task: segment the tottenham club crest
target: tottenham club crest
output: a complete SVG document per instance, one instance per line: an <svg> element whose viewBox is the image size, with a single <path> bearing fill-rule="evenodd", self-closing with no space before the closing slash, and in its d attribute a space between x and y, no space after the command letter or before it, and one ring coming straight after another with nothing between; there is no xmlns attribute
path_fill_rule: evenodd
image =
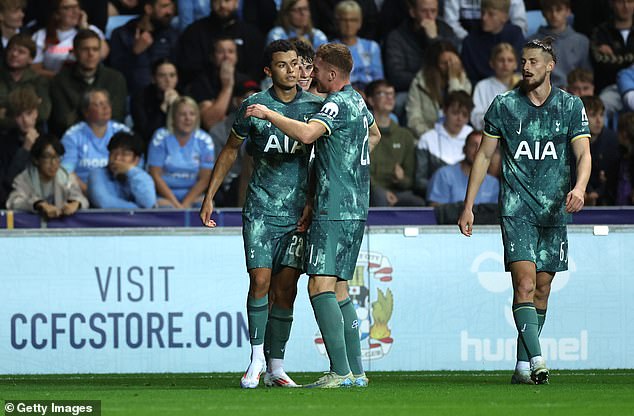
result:
<svg viewBox="0 0 634 416"><path fill-rule="evenodd" d="M394 341L389 326L389 322L392 316L394 303L393 294L389 287L392 280L393 269L388 258L381 253L361 251L358 258L354 278L349 282L350 292L350 297L355 307L358 319L353 322L353 326L359 330L363 360L369 360L380 359L389 352ZM326 351L321 334L317 332L314 342L321 355L326 355ZM372 280L371 286L366 281L366 277ZM373 295L368 286L373 288Z"/></svg>

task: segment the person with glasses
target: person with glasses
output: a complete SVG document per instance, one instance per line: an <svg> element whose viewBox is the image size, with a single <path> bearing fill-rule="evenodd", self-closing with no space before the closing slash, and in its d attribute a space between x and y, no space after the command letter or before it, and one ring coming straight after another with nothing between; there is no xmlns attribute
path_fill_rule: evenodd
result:
<svg viewBox="0 0 634 416"><path fill-rule="evenodd" d="M7 209L28 211L38 213L47 219L73 215L79 208L89 208L88 200L84 197L80 188L73 175L69 174L60 164L61 157L64 153L64 147L58 139L54 136L48 134L39 136L30 150L31 162L25 170L16 177L13 183L13 190L9 196L7 203Z"/></svg>
<svg viewBox="0 0 634 416"><path fill-rule="evenodd" d="M505 270L511 272L513 291L512 311L518 333L516 368L511 380L512 384L548 384L549 372L542 354L539 337L545 321L551 285L556 273L568 269L568 243L566 226L571 214L582 209L587 185L590 177L591 164L589 120L581 99L551 85L551 76L557 61L550 38L541 40L533 40L525 44L521 57L522 82L520 87L496 97L484 117L484 136L473 164L464 201L465 206L458 222L461 233L468 237L472 235L474 222L473 205L492 158L499 143L502 155L502 187L499 201ZM570 163L573 156L576 162L576 183L571 187Z"/></svg>
<svg viewBox="0 0 634 416"><path fill-rule="evenodd" d="M278 26L274 27L267 35L266 42L268 44L275 40L296 38L302 38L308 41L314 48L318 48L319 46L328 42L326 35L320 30L314 27L312 22L309 1L307 0L283 0L281 8L278 14Z"/></svg>

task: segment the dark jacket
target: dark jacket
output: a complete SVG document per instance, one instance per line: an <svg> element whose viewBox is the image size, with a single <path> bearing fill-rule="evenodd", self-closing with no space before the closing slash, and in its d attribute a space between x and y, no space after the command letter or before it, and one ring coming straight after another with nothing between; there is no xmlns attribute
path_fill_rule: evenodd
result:
<svg viewBox="0 0 634 416"><path fill-rule="evenodd" d="M597 93L607 86L616 83L616 77L619 70L627 67L634 62L634 34L631 30L625 43L619 30L615 28L613 20L600 24L593 32L590 45L592 62L594 67L594 82ZM601 45L609 45L615 55L604 54L598 51Z"/></svg>
<svg viewBox="0 0 634 416"><path fill-rule="evenodd" d="M22 78L18 82L14 81L6 67L0 66L0 108L8 109L8 97L10 93L16 89L26 87L31 87L42 100L38 108L38 120L45 121L49 118L51 111L51 102L49 94L49 83L47 79L40 76L31 69L27 69L23 74ZM0 128L5 129L15 127L15 123L8 110L3 118L0 118Z"/></svg>
<svg viewBox="0 0 634 416"><path fill-rule="evenodd" d="M151 140L153 133L159 128L166 126L166 113L162 111L160 107L164 98L164 93L157 88L155 84L151 84L139 91L131 97L131 114L134 124L134 131L141 136L145 144L145 149L147 152L147 147Z"/></svg>

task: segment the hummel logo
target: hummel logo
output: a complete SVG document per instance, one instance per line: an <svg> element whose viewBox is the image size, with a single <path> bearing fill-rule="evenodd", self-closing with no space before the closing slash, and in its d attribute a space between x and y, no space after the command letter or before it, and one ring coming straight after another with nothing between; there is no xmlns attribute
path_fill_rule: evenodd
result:
<svg viewBox="0 0 634 416"><path fill-rule="evenodd" d="M520 331L520 332L524 333L526 329L526 323L524 323Z"/></svg>
<svg viewBox="0 0 634 416"><path fill-rule="evenodd" d="M522 120L520 120L519 129L515 132L519 135L521 133L522 127Z"/></svg>

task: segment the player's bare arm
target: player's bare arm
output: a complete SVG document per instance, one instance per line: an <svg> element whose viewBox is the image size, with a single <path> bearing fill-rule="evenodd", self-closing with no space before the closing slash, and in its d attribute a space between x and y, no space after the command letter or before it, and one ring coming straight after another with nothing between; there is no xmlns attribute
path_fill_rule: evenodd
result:
<svg viewBox="0 0 634 416"><path fill-rule="evenodd" d="M378 126L376 122L371 125L369 131L370 137L369 136L370 153L374 148L379 142L381 138L381 134Z"/></svg>
<svg viewBox="0 0 634 416"><path fill-rule="evenodd" d="M265 106L260 104L254 104L247 107L245 118L250 116L270 121L274 125L291 138L305 144L310 144L314 142L320 137L326 133L326 127L321 123L313 121L307 123L291 119L269 109Z"/></svg>
<svg viewBox="0 0 634 416"><path fill-rule="evenodd" d="M220 153L216 161L199 214L199 216L204 226L212 228L217 224L210 218L213 211L213 199L216 193L235 161L243 141L235 135L232 131L227 142Z"/></svg>
<svg viewBox="0 0 634 416"><path fill-rule="evenodd" d="M492 158L495 153L498 144L498 140L485 135L484 134L481 144L474 161L469 178L464 204L464 209L458 221L458 225L462 234L468 237L472 236L474 218L473 211L472 211L475 199L479 189L485 177Z"/></svg>
<svg viewBox="0 0 634 416"><path fill-rule="evenodd" d="M591 158L590 147L588 138L581 138L572 142L572 149L576 157L577 179L574 188L568 193L566 201L566 212L573 213L580 211L583 207L586 188L591 172Z"/></svg>

